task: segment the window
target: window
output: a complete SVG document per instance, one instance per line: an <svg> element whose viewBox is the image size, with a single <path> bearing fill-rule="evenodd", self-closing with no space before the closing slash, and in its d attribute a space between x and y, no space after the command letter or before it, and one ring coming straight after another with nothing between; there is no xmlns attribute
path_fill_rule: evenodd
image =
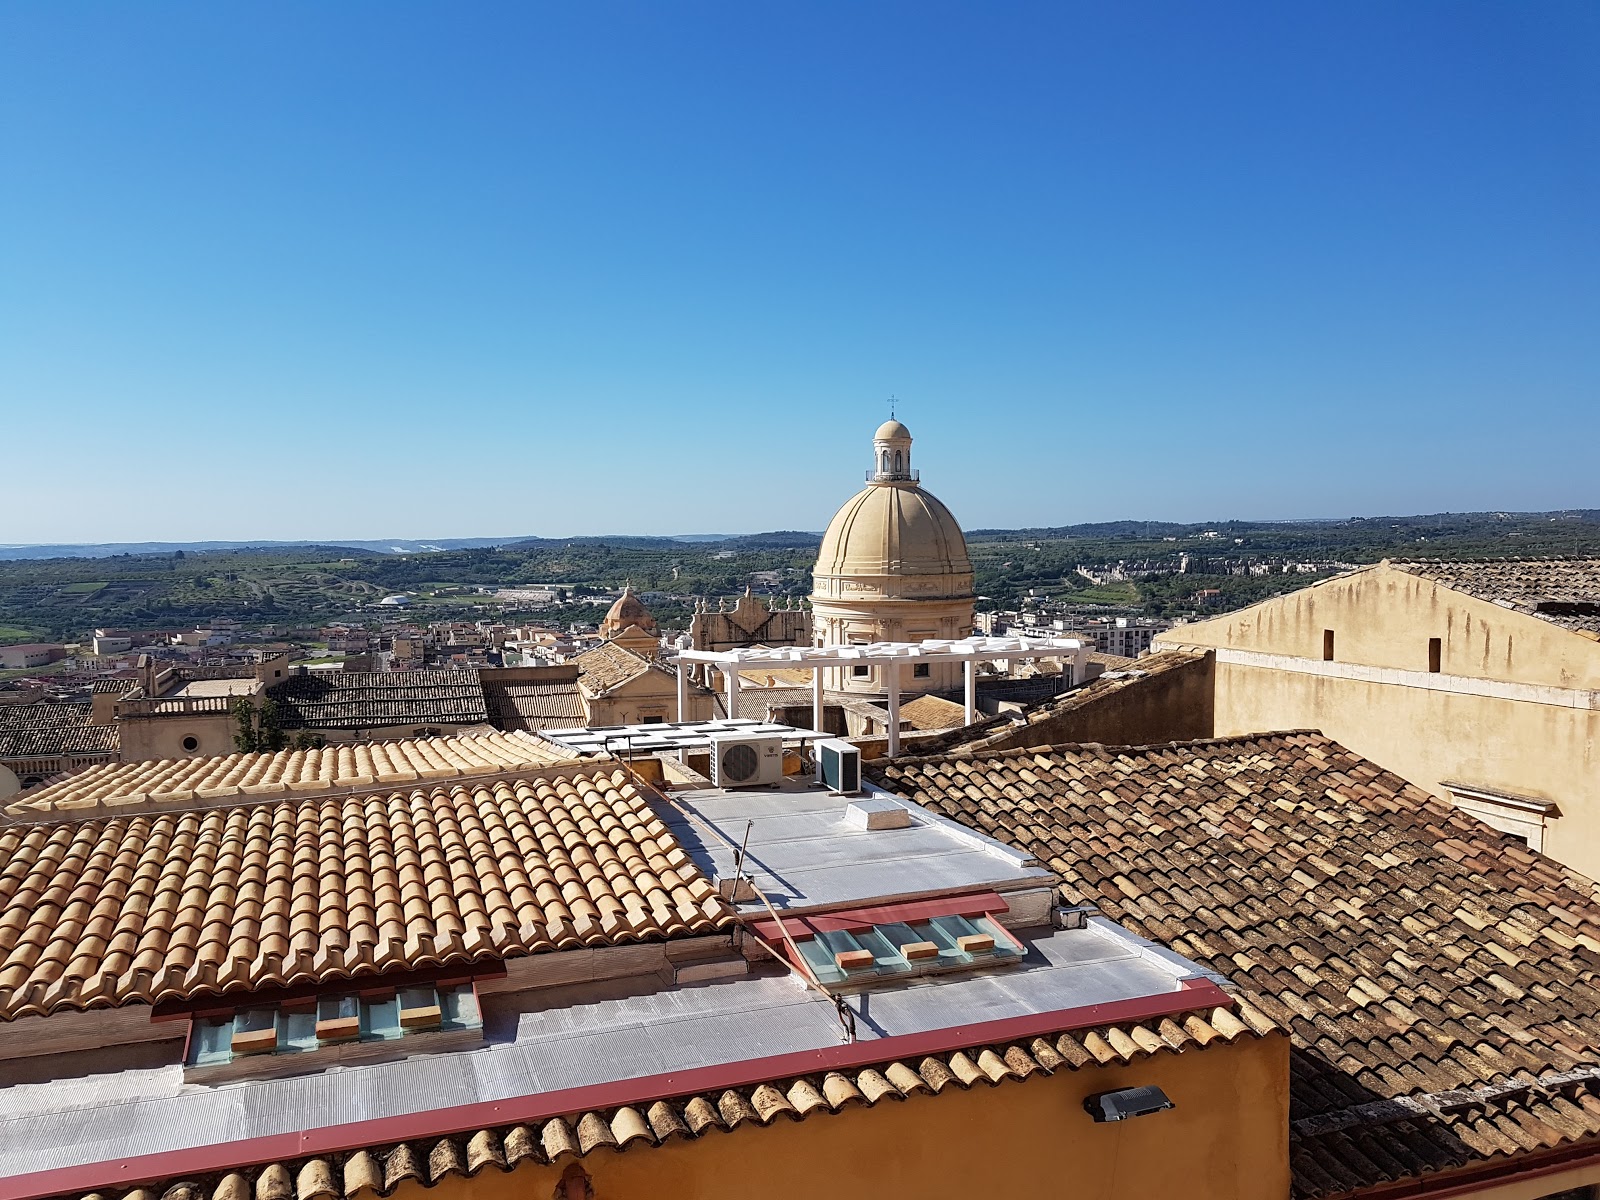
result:
<svg viewBox="0 0 1600 1200"><path fill-rule="evenodd" d="M664 723L665 717L658 714L656 715L645 715L641 717L640 724L657 724Z"/></svg>
<svg viewBox="0 0 1600 1200"><path fill-rule="evenodd" d="M186 1067L201 1067L232 1063L248 1056L294 1054L323 1050L349 1043L393 1041L419 1033L480 1029L481 1018L471 983L440 986L425 983L367 995L337 994L292 1000L240 1010L230 1015L197 1017L193 1024Z"/></svg>
<svg viewBox="0 0 1600 1200"><path fill-rule="evenodd" d="M1442 656L1442 640L1438 638L1430 638L1428 644L1428 672L1433 673L1440 673Z"/></svg>
<svg viewBox="0 0 1600 1200"><path fill-rule="evenodd" d="M870 676L870 667L863 665L854 665L851 669L852 677L857 678L864 678Z"/></svg>
<svg viewBox="0 0 1600 1200"><path fill-rule="evenodd" d="M199 743L197 738L191 735L183 738L181 744L184 751L188 752L192 752L198 749Z"/></svg>
<svg viewBox="0 0 1600 1200"><path fill-rule="evenodd" d="M918 663L913 665L913 678L928 678L931 674L931 664L927 663Z"/></svg>
<svg viewBox="0 0 1600 1200"><path fill-rule="evenodd" d="M1323 661L1334 661L1334 631L1326 628L1323 632Z"/></svg>

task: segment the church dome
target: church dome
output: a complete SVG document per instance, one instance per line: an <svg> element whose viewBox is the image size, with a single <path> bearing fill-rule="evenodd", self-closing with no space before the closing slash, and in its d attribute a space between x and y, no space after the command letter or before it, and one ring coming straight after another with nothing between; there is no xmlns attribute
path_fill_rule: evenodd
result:
<svg viewBox="0 0 1600 1200"><path fill-rule="evenodd" d="M874 481L839 509L824 535L814 574L818 577L911 576L947 578L950 586L932 591L916 588L917 596L969 595L972 583L972 569L962 531L950 511L937 498L916 485Z"/></svg>
<svg viewBox="0 0 1600 1200"><path fill-rule="evenodd" d="M630 585L626 585L623 593L612 605L601 625L602 636L612 636L634 626L647 633L654 633L657 628L654 618L632 590Z"/></svg>
<svg viewBox="0 0 1600 1200"><path fill-rule="evenodd" d="M918 474L910 469L911 433L902 423L892 420L879 427L874 436L875 469L867 485L837 512L825 533L814 572L816 594L940 599L972 596L973 573L963 534L948 508L917 484Z"/></svg>

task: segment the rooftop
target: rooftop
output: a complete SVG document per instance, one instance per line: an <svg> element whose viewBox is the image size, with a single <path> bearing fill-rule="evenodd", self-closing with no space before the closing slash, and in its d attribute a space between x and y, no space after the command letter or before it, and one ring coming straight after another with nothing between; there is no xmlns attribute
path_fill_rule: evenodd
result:
<svg viewBox="0 0 1600 1200"><path fill-rule="evenodd" d="M90 767L46 787L23 794L4 807L5 816L12 820L34 820L56 816L123 815L143 809L175 806L196 807L253 801L253 797L346 790L497 773L519 767L548 765L575 757L557 746L533 735L497 733L339 745L315 749L233 754L221 757L108 763Z"/></svg>
<svg viewBox="0 0 1600 1200"><path fill-rule="evenodd" d="M71 822L0 827L0 1019L139 1001L148 1003L342 978L390 970L709 932L729 925L732 915L620 766L527 768L520 778L383 787L341 796Z"/></svg>
<svg viewBox="0 0 1600 1200"><path fill-rule="evenodd" d="M88 703L39 703L0 705L0 759L52 758L65 755L116 754L119 747L119 733L114 725L90 725L91 707Z"/></svg>
<svg viewBox="0 0 1600 1200"><path fill-rule="evenodd" d="M339 671L292 676L268 691L280 707L282 727L289 729L369 729L417 724L468 725L488 722L489 716L478 671L470 668L445 668L402 671L364 672Z"/></svg>
<svg viewBox="0 0 1600 1200"><path fill-rule="evenodd" d="M1494 559L1459 562L1436 560L1392 561L1390 566L1433 581L1448 588L1575 630L1600 635L1600 559Z"/></svg>
<svg viewBox="0 0 1600 1200"><path fill-rule="evenodd" d="M1247 1002L1290 1031L1293 1037L1291 1131L1295 1195L1303 1200L1600 1137L1600 890L1594 882L1531 851L1313 731L1136 747L1064 746L894 761L867 770L883 787L1034 855L1063 878L1064 899L1095 903L1108 918L1228 977Z"/></svg>

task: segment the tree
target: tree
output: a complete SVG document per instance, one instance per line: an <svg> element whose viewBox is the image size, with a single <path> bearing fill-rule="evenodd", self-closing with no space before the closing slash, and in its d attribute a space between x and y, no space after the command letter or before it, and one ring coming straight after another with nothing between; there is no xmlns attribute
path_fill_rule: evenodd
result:
<svg viewBox="0 0 1600 1200"><path fill-rule="evenodd" d="M266 697L256 706L249 697L238 697L231 706L236 725L235 746L240 752L275 752L286 748L290 741L281 726L280 708L276 701ZM296 748L312 748L307 740L316 736L303 732L296 739Z"/></svg>

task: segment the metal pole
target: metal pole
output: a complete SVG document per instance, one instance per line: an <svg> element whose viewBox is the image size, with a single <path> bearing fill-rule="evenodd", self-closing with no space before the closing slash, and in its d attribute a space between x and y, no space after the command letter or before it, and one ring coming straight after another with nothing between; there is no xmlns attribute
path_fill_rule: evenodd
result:
<svg viewBox="0 0 1600 1200"><path fill-rule="evenodd" d="M964 663L965 717L965 723L969 725L976 722L976 678L975 671L976 663L974 658L968 657Z"/></svg>
<svg viewBox="0 0 1600 1200"><path fill-rule="evenodd" d="M887 753L890 758L898 756L900 745L900 694L899 663L892 660L887 664L886 673L888 680L888 742Z"/></svg>
<svg viewBox="0 0 1600 1200"><path fill-rule="evenodd" d="M813 728L820 732L825 732L824 723L823 671L821 665L813 668Z"/></svg>

